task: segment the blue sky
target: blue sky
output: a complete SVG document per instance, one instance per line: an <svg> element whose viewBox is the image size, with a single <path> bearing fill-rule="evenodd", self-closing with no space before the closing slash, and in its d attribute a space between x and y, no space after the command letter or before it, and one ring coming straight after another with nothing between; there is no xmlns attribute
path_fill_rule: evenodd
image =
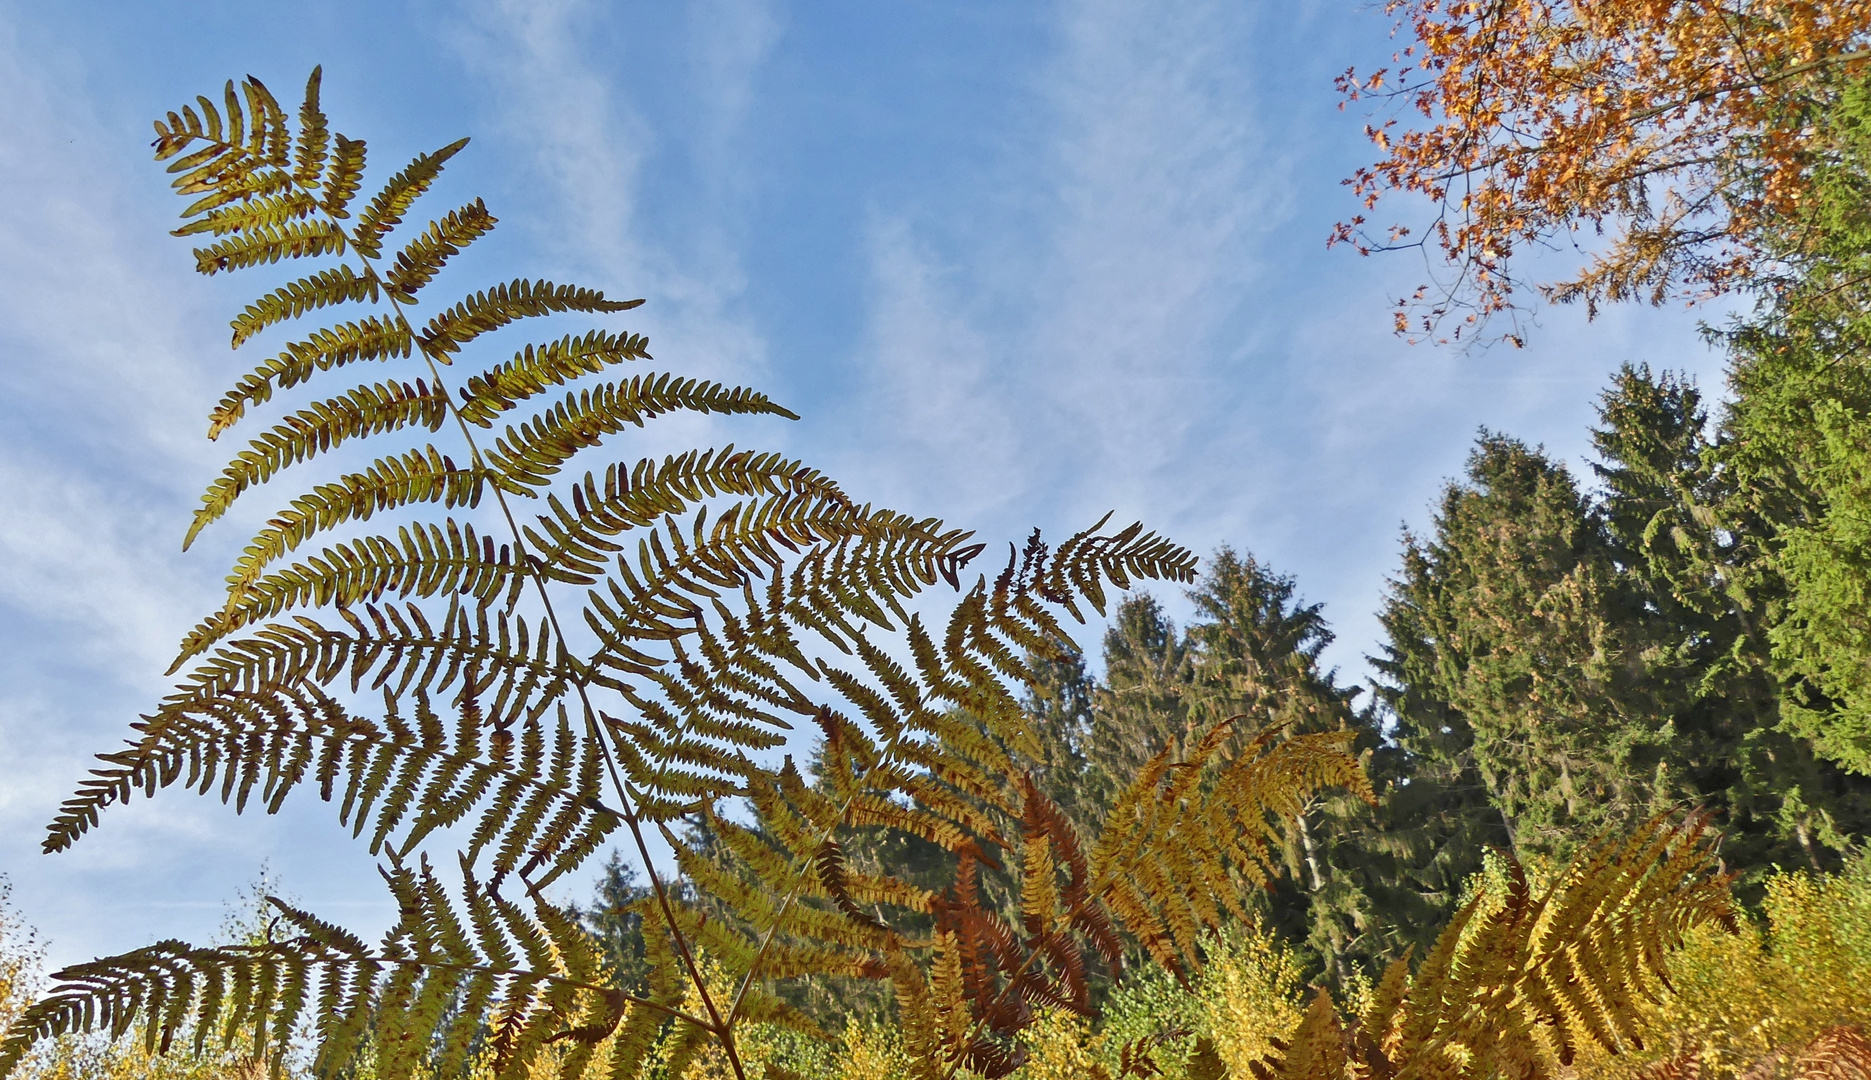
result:
<svg viewBox="0 0 1871 1080"><path fill-rule="evenodd" d="M69 854L40 857L39 831L96 753L163 692L174 641L213 604L239 525L181 554L189 508L228 450L202 439L206 409L255 358L228 353L225 322L255 283L201 280L166 227L179 207L147 154L151 117L250 71L292 102L312 64L324 64L326 106L340 130L369 139L379 169L468 133L431 213L480 193L503 225L464 265L475 280L551 275L650 300L630 318L664 367L758 385L802 415L800 423L676 424L639 448L734 442L802 455L863 498L949 519L994 542L1077 528L1113 509L1206 552L1230 543L1295 576L1340 632L1332 660L1360 679L1403 522L1420 524L1482 424L1579 459L1604 377L1624 360L1686 371L1719 388L1720 362L1693 334L1699 313L1676 310L1545 311L1528 350L1469 353L1407 345L1390 335L1386 303L1423 276L1409 256L1364 259L1323 245L1331 223L1353 211L1340 180L1366 155L1359 114L1337 111L1332 75L1388 59L1388 22L1363 0L1005 3L724 0L354 3L0 3L0 538L0 869L61 963L173 936L205 938L264 860L309 907L369 929L386 917L370 862L314 800L263 820L178 791L116 811Z"/></svg>

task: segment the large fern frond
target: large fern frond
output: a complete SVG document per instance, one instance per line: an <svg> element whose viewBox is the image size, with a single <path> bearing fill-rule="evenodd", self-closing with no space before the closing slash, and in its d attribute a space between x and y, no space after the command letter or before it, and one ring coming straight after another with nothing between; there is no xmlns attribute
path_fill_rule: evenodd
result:
<svg viewBox="0 0 1871 1080"><path fill-rule="evenodd" d="M13 1034L3 1066L40 1037L139 1017L157 1031L268 1024L280 1039L302 1015L315 1019L320 1074L342 1072L367 1044L380 1076L410 1076L427 1046L452 1076L478 1030L495 1050L501 1080L515 1080L550 1055L565 1080L591 1069L632 1075L660 1037L671 1069L712 1040L734 1064L736 1024L787 1018L772 982L826 974L912 983L933 971L932 1053L997 1073L1017 1060L1010 1041L1035 1008L1088 1002L1086 956L1117 963L1117 921L1082 843L1026 777L1040 744L1020 704L1033 656L1069 651L1065 625L1141 578L1191 579L1193 556L1140 527L1086 530L1053 550L1035 535L992 580L961 577L983 548L964 529L854 502L826 476L785 457L724 448L569 471L576 458L673 412L794 416L757 391L662 372L599 382L613 365L651 360L641 334L595 330L509 348L501 362L482 363L481 336L556 313L611 315L638 306L583 286L522 279L469 293L416 328L406 309L497 221L479 199L397 237L464 139L418 157L362 203L366 145L330 127L314 70L294 124L253 78L158 121L156 149L188 202L178 234L204 237L196 268L209 275L304 258L328 260L249 303L231 323L234 346L354 303L383 306L339 324L306 328L227 391L210 415L211 438L327 371L369 360L392 365L383 379L290 407L239 452L209 488L186 536L191 543L254 487L309 473L360 443L369 465L296 487L233 560L226 599L183 639L180 683L60 809L44 843L59 851L96 825L104 808L175 785L271 812L309 786L382 858L404 919L376 951L300 912L281 913L298 937L241 950L156 949L79 970ZM640 1001L619 997L583 930L537 897L621 830L647 864L651 988ZM892 831L936 843L968 867L1016 867L1026 904L1019 926L991 917L967 869L946 892L844 858L850 835ZM1199 803L1214 821L1282 811L1287 804L1217 782L1172 797L1185 832ZM402 865L450 832L461 837L464 918L431 875ZM714 919L684 902L647 859L653 839L668 844L683 875L733 913ZM771 759L807 721L827 742L817 777ZM679 820L708 822L737 861L719 862L679 832ZM945 624L924 623L925 592L943 582L961 594ZM385 517L392 525L296 556L316 538ZM701 974L701 953L734 983L729 997ZM728 800L753 807L756 827L729 824ZM502 886L530 894L529 913L501 898ZM531 518L514 511L517 497L541 498ZM586 624L568 639L562 610Z"/></svg>
<svg viewBox="0 0 1871 1080"><path fill-rule="evenodd" d="M1658 817L1624 838L1606 836L1579 853L1549 888L1535 894L1518 863L1509 860L1505 896L1479 895L1458 913L1413 977L1403 959L1393 962L1349 1034L1333 1020L1305 1025L1279 1057L1254 1069L1263 1080L1319 1074L1300 1070L1307 1062L1342 1061L1349 1043L1353 1074L1384 1077L1447 1077L1471 1080L1510 1075L1537 1080L1561 1076L1581 1044L1591 1042L1611 1053L1642 1047L1637 1026L1642 1004L1666 985L1669 954L1692 928L1711 922L1734 924L1727 875L1721 873L1700 814L1677 825Z"/></svg>
<svg viewBox="0 0 1871 1080"><path fill-rule="evenodd" d="M468 876L460 911L434 875L393 865L384 876L403 915L376 949L339 927L271 898L280 925L293 933L258 944L202 949L171 941L57 972L52 993L26 1011L0 1048L0 1073L12 1069L37 1040L93 1030L123 1036L139 1022L149 1048L166 1052L177 1035L191 1030L197 1047L214 1037L230 1045L245 1042L277 1075L302 1019L321 1035L312 1071L335 1076L353 1066L368 1046L375 1075L403 1080L438 1068L461 1071L489 1013L501 1017L494 1044L496 1076L523 1077L553 1043L570 1040L584 1050L583 1058L639 1008L663 1018L682 1013L664 1001L632 995L608 985L594 943L562 912L537 901L529 912ZM582 1076L584 1061L560 1075Z"/></svg>

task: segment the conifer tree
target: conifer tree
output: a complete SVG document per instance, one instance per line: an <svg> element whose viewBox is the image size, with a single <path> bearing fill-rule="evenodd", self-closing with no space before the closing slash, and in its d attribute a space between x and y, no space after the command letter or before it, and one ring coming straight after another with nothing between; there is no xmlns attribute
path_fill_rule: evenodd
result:
<svg viewBox="0 0 1871 1080"><path fill-rule="evenodd" d="M1724 460L1739 447L1708 438L1708 415L1696 387L1678 378L1627 365L1603 397L1594 442L1602 461L1594 467L1603 486L1602 517L1615 558L1643 599L1635 614L1649 623L1646 660L1657 706L1670 717L1675 736L1674 750L1699 801L1719 814L1725 861L1757 879L1772 865L1832 867L1848 836L1871 826L1871 787L1816 756L1813 744L1782 723L1783 686L1773 669L1770 636L1773 615L1784 608L1785 585L1771 563L1774 525L1757 510L1763 501Z"/></svg>
<svg viewBox="0 0 1871 1080"><path fill-rule="evenodd" d="M1859 82L1815 128L1815 144L1826 148L1822 164L1812 171L1806 211L1781 223L1769 238L1781 272L1756 315L1724 335L1734 351L1730 375L1734 399L1725 421L1719 460L1733 474L1734 494L1722 525L1750 527L1762 546L1759 616L1770 622L1771 656L1786 688L1782 709L1786 725L1811 739L1820 754L1859 774L1871 773L1871 670L1863 660L1871 644L1871 432L1871 290L1866 283L1871 264L1871 89Z"/></svg>
<svg viewBox="0 0 1871 1080"><path fill-rule="evenodd" d="M1406 536L1405 567L1386 604L1389 672L1415 681L1414 695L1395 698L1418 715L1405 715L1413 735L1426 728L1441 736L1442 746L1417 749L1455 753L1441 769L1456 776L1473 766L1517 853L1562 856L1587 835L1612 825L1633 823L1692 795L1673 747L1674 732L1651 691L1640 597L1620 576L1601 519L1564 469L1539 450L1485 431L1469 461L1466 482L1448 485L1428 541Z"/></svg>

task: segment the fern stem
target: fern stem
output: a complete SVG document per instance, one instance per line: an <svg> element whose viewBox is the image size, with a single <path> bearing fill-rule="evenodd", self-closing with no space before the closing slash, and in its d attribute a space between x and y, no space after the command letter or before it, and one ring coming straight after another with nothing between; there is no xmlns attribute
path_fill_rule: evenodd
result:
<svg viewBox="0 0 1871 1080"><path fill-rule="evenodd" d="M741 980L731 1004L728 1019L730 1026L738 1018L745 999L773 945L791 907L800 894L807 873L814 865L809 855L795 870L790 884L772 923L763 934L758 950ZM863 773L859 781L840 807L838 815L819 835L816 847L825 843L843 822L852 805L872 775L891 759L902 738L900 733L892 736L877 758L877 762Z"/></svg>
<svg viewBox="0 0 1871 1080"><path fill-rule="evenodd" d="M711 1020L705 1023L694 1017L685 1017L716 1036L738 1080L747 1080L731 1032L731 1018L725 1022L707 987L693 953L670 904L667 888L652 862L636 808L638 800L621 775L612 750L583 681L572 680L581 705L588 734L596 741L621 804L621 815L632 836L665 923L688 974ZM420 339L393 290L384 290L399 322L417 344L440 395L444 398L468 448L472 463L478 469L487 469L484 458L429 348ZM498 484L490 486L512 537L517 561L533 569L529 575L563 654L566 638L542 576L538 573L504 492ZM371 260L352 245L352 251L373 279L382 280Z"/></svg>

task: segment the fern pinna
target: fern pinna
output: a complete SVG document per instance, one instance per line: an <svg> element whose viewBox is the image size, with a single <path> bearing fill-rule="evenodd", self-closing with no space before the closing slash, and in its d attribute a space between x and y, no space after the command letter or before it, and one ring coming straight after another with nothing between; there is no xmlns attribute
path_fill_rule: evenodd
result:
<svg viewBox="0 0 1871 1080"><path fill-rule="evenodd" d="M267 941L204 950L173 941L68 969L0 1048L2 1074L42 1039L77 1031L142 1032L153 1046L244 1038L278 1070L285 1047L309 1036L319 1076L346 1074L365 1053L384 1080L459 1072L470 1055L487 1055L498 1075L636 1076L653 1041L669 1076L710 1044L742 1075L734 1031L749 1020L810 1024L784 1007L775 983L817 973L889 980L898 988L911 1047L926 1074L1011 1068L1012 1037L1037 1005L1085 1008L1087 963L1118 962L1123 933L1178 970L1199 962L1198 937L1244 884L1270 873L1268 815L1292 811L1313 787L1364 782L1337 736L1232 741L1225 726L1150 765L1094 846L1080 841L1026 773L1037 747L1017 697L1029 657L1069 648L1063 625L1139 578L1190 579L1194 558L1140 527L1085 531L1052 548L1036 537L991 579L961 577L982 548L962 530L853 502L825 475L779 455L726 448L570 470L571 461L666 413L793 415L758 392L697 379L616 371L651 359L642 335L576 331L471 368L494 331L538 316L615 314L638 306L580 286L521 279L477 290L417 322L438 274L497 223L479 199L414 229L404 219L467 140L419 156L363 200L366 144L329 129L314 71L295 124L253 78L157 121L156 155L172 173L199 271L211 275L310 259L323 265L249 303L231 323L235 348L330 313L338 321L294 334L213 407L210 438L282 409L209 486L186 542L287 472L381 445L368 464L303 489L261 525L232 565L225 602L185 636L177 662L183 680L60 809L44 847L66 849L111 805L176 784L270 812L308 786L378 855L402 916L377 946L282 902ZM545 891L620 836L650 871L648 987L623 988L590 937ZM954 854L956 883L940 896L848 864L840 845L856 830L915 835ZM983 906L973 882L980 867L1011 868L1021 887L1019 926ZM825 741L816 777L774 756L801 726ZM446 884L420 846L442 829L462 838L457 880ZM942 581L961 593L947 620L926 624L909 602ZM657 842L673 852L686 887L673 890L651 858ZM386 376L335 392L324 388L369 361ZM730 860L706 855L690 840L701 826ZM689 900L704 895L734 918L706 918Z"/></svg>

